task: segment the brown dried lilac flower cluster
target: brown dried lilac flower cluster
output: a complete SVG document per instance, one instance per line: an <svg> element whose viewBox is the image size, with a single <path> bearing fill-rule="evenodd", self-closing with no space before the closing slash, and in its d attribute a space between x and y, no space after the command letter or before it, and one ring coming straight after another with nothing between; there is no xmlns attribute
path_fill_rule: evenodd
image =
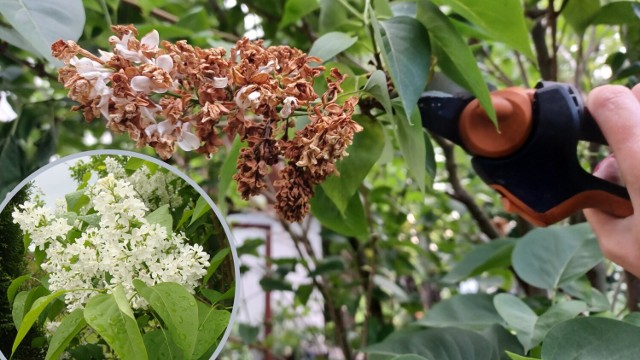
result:
<svg viewBox="0 0 640 360"><path fill-rule="evenodd" d="M245 199L258 194L267 187L265 178L281 160L286 164L274 184L277 189L275 209L288 221L301 221L308 212L314 186L336 172L335 162L347 155L346 148L361 127L351 119L358 99L352 96L340 105L337 100L344 76L334 69L327 80L329 88L319 99L313 88L313 80L324 73L324 67L311 65L321 61L289 46L264 47L261 41L239 40L227 55L223 48L203 49L189 45L186 41L171 42L161 41L155 30L138 40L137 28L130 26L113 26L114 36L110 37L111 52L101 51L98 57L71 41L58 41L52 45L52 54L66 64L59 71L59 79L69 91L69 97L80 104L72 109L82 111L87 122L102 117L106 119L108 128L117 133L128 133L138 146L151 145L164 160L171 157L177 146L186 151L194 151L210 156L223 144L220 136L239 137L248 144L240 152L235 177L239 191ZM290 129L295 126L296 109L303 109L311 122L292 136Z"/></svg>

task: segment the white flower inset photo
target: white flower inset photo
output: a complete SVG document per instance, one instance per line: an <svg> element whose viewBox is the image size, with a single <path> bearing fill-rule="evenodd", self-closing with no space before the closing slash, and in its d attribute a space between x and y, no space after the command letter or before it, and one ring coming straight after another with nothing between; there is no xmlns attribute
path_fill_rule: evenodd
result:
<svg viewBox="0 0 640 360"><path fill-rule="evenodd" d="M181 177L160 163L137 157L117 155L94 155L64 162L41 173L16 193L0 215L1 231L11 233L15 252L25 259L17 263L8 295L16 329L13 353L33 342L34 336L45 339L42 351L49 359L89 351L98 352L107 357L134 358L170 358L199 359L215 356L225 339L233 308L237 268L234 263L235 254L226 227L212 208L210 200Z"/></svg>

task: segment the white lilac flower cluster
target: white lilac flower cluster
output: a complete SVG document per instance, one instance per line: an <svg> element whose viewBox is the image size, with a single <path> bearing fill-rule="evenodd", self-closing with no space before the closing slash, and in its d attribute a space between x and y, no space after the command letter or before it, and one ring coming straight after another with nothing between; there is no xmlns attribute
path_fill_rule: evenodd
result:
<svg viewBox="0 0 640 360"><path fill-rule="evenodd" d="M62 213L60 207L56 212L32 202L25 202L12 213L14 220L37 248L45 251L46 257L40 267L49 274L49 290L53 292L61 289L105 289L109 291L119 284L123 286L134 309L145 308L147 304L136 294L132 282L138 278L150 286L163 282L178 282L193 292L199 281L207 272L210 257L201 246L188 244L183 233L169 233L165 227L149 222L145 217L150 211L130 182L125 179L117 179L112 173L85 188L84 194L89 198L89 203L83 207L81 214ZM65 300L68 311L83 307L91 296L96 294L96 290L83 290L66 293Z"/></svg>
<svg viewBox="0 0 640 360"><path fill-rule="evenodd" d="M163 204L169 204L171 209L175 209L183 204L183 199L180 195L179 192L186 183L182 181L174 182L178 177L173 172L159 171L151 172L147 166L142 166L129 176L127 174L124 167L113 157L107 157L104 161L106 171L118 179L127 179L144 202L151 212Z"/></svg>

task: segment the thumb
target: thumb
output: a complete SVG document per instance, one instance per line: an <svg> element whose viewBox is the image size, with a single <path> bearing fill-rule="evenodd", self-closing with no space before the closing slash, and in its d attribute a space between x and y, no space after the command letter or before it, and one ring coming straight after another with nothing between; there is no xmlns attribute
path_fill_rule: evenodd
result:
<svg viewBox="0 0 640 360"><path fill-rule="evenodd" d="M623 178L621 177L620 170L619 166L614 154L611 154L604 159L598 164L594 170L593 175L618 185L625 186Z"/></svg>

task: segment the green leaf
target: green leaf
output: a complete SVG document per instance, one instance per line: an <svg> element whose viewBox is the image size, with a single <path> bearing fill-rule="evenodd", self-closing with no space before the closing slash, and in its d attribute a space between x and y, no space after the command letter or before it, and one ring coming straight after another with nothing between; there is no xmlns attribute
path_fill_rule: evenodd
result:
<svg viewBox="0 0 640 360"><path fill-rule="evenodd" d="M571 320L559 324L552 329L545 338L542 347L542 358L546 360L562 360L571 359L590 360L613 359L636 359L640 350L640 332L636 326L621 321L598 317L585 317Z"/></svg>
<svg viewBox="0 0 640 360"><path fill-rule="evenodd" d="M163 321L176 345L182 350L185 358L191 358L194 351L198 328L198 310L195 298L182 285L170 282L164 283L160 283L151 287L136 279L133 282L134 286L140 295L144 298Z"/></svg>
<svg viewBox="0 0 640 360"><path fill-rule="evenodd" d="M149 223L153 224L157 224L161 226L166 228L167 234L171 234L173 230L173 219L169 210L169 204L165 204L154 211L146 215L145 218Z"/></svg>
<svg viewBox="0 0 640 360"><path fill-rule="evenodd" d="M235 288L233 286L224 293L210 289L201 289L202 294L214 305L222 301L234 298L235 294Z"/></svg>
<svg viewBox="0 0 640 360"><path fill-rule="evenodd" d="M122 300L116 300L125 296L120 285L110 294L99 294L92 297L86 305L84 315L86 321L107 343L116 353L121 359L147 359L147 354L144 343L131 309L123 306ZM123 301L127 302L126 297Z"/></svg>
<svg viewBox="0 0 640 360"><path fill-rule="evenodd" d="M286 280L274 277L265 276L259 282L263 290L268 291L293 291L292 285L288 282Z"/></svg>
<svg viewBox="0 0 640 360"><path fill-rule="evenodd" d="M228 326L230 319L230 312L223 310L218 310L203 303L198 301L197 303L198 311L198 330L195 348L193 354L193 358L197 359L204 355L206 351L212 347Z"/></svg>
<svg viewBox="0 0 640 360"><path fill-rule="evenodd" d="M0 26L0 39L5 41L12 45L32 53L34 54L38 54L38 51L19 33L15 30L10 28L5 28L4 26Z"/></svg>
<svg viewBox="0 0 640 360"><path fill-rule="evenodd" d="M205 197L201 196L200 196L194 208L194 209L189 226L191 225L201 217L208 213L208 212L212 210L210 205L207 201Z"/></svg>
<svg viewBox="0 0 640 360"><path fill-rule="evenodd" d="M437 44L437 52L443 52L438 58L438 63L445 74L456 81L460 85L472 93L478 100L487 113L490 119L497 125L497 116L490 97L490 93L478 66L471 49L446 16L442 13L438 7L433 5L430 1L418 1L417 18L428 30L431 38L432 44Z"/></svg>
<svg viewBox="0 0 640 360"><path fill-rule="evenodd" d="M516 243L512 256L512 263L517 274L526 282L537 287L548 289L555 289L574 280L584 274L603 259L603 257L597 242L588 225L585 223L577 225L565 227L556 226L536 229L528 233Z"/></svg>
<svg viewBox="0 0 640 360"><path fill-rule="evenodd" d="M306 284L298 286L298 287L295 293L295 297L299 302L302 305L306 305L312 293L314 288L314 284Z"/></svg>
<svg viewBox="0 0 640 360"><path fill-rule="evenodd" d="M539 317L537 321L533 338L532 348L539 344L553 327L560 323L574 318L581 313L587 310L587 306L585 302L574 300L570 300L566 301L563 301L554 305Z"/></svg>
<svg viewBox="0 0 640 360"><path fill-rule="evenodd" d="M381 103L386 113L392 115L393 113L389 92L387 84L387 79L385 73L381 70L375 70L370 76L362 90L368 93Z"/></svg>
<svg viewBox="0 0 640 360"><path fill-rule="evenodd" d="M64 317L57 329L51 338L45 360L52 359L58 359L62 354L71 341L87 324L84 318L84 314L82 309L77 309Z"/></svg>
<svg viewBox="0 0 640 360"><path fill-rule="evenodd" d="M230 248L223 248L216 253L210 260L210 265L207 270L207 272L203 280L203 284L206 284L222 262L224 261L226 257L230 252Z"/></svg>
<svg viewBox="0 0 640 360"><path fill-rule="evenodd" d="M501 0L488 0L484 1L470 0L435 0L434 2L439 5L447 5L455 12L461 15L496 41L501 42L519 51L532 60L535 58L531 49L529 34L524 15L524 9L521 1Z"/></svg>
<svg viewBox="0 0 640 360"><path fill-rule="evenodd" d="M349 201L346 209L343 215L331 200L324 192L322 186L315 186L315 195L310 201L312 213L320 222L324 226L334 231L346 236L361 237L368 235L368 227L362 203L360 199L359 193L354 194Z"/></svg>
<svg viewBox="0 0 640 360"><path fill-rule="evenodd" d="M51 293L43 286L38 286L27 291L20 292L15 298L12 308L12 319L17 330L21 327L25 314L31 309L36 300Z"/></svg>
<svg viewBox="0 0 640 360"><path fill-rule="evenodd" d="M85 215L83 216L78 216L77 219L82 221L91 226L97 227L100 223L101 217L101 215L96 213L96 214Z"/></svg>
<svg viewBox="0 0 640 360"><path fill-rule="evenodd" d="M597 13L593 17L590 22L591 25L601 24L616 25L637 23L640 19L640 4L636 1L616 1L602 6Z"/></svg>
<svg viewBox="0 0 640 360"><path fill-rule="evenodd" d="M532 339L538 317L532 309L520 299L510 294L499 294L494 297L494 304L497 311L507 323L511 329L515 331L520 342L527 351L532 348Z"/></svg>
<svg viewBox="0 0 640 360"><path fill-rule="evenodd" d="M427 155L424 132L419 111L413 111L411 121L408 121L402 108L397 103L393 105L396 111L395 122L396 122L395 133L399 143L401 152L406 163L412 178L420 190L424 192L426 185L426 171Z"/></svg>
<svg viewBox="0 0 640 360"><path fill-rule="evenodd" d="M504 322L496 310L493 303L492 296L485 294L465 294L453 296L452 298L439 302L431 309L426 314L417 324L430 327L444 327L453 326L473 330L482 330L494 324L503 324Z"/></svg>
<svg viewBox="0 0 640 360"><path fill-rule="evenodd" d="M23 275L13 280L7 289L7 293L8 303L12 303L14 299L17 292L17 291L24 282L32 278L32 276L30 275Z"/></svg>
<svg viewBox="0 0 640 360"><path fill-rule="evenodd" d="M319 8L319 4L317 0L287 0L284 7L284 12L281 19L279 24L279 28L283 28L290 24L295 23L303 17L309 14Z"/></svg>
<svg viewBox="0 0 640 360"><path fill-rule="evenodd" d="M406 16L398 16L384 21L378 22L373 11L370 11L371 23L374 30L374 37L380 51L386 67L390 74L408 119L412 119L412 114L419 98L423 92L427 81L431 62L431 54L429 40L429 35L423 25L414 18Z"/></svg>
<svg viewBox="0 0 640 360"><path fill-rule="evenodd" d="M8 23L38 51L39 55L51 61L54 60L50 50L51 44L59 39L68 40L78 40L83 31L85 19L84 7L81 0L50 0L46 1L36 0L0 0L0 12Z"/></svg>
<svg viewBox="0 0 640 360"><path fill-rule="evenodd" d="M40 315L45 309L50 302L58 297L63 294L69 292L69 290L59 290L55 292L43 297L38 298L33 304L22 320L12 347L12 355L14 354L17 348L21 342L27 334Z"/></svg>
<svg viewBox="0 0 640 360"><path fill-rule="evenodd" d="M595 15L600 11L600 0L582 0L580 1L569 1L563 10L561 14L569 25L580 35L584 33L586 29L590 24Z"/></svg>
<svg viewBox="0 0 640 360"><path fill-rule="evenodd" d="M340 2L340 0L320 0L320 5L319 28L321 34L336 30L348 21L347 12L346 10Z"/></svg>
<svg viewBox="0 0 640 360"><path fill-rule="evenodd" d="M409 295L395 282L388 278L378 274L375 274L373 280L375 285L379 287L383 291L401 303L409 301Z"/></svg>
<svg viewBox="0 0 640 360"><path fill-rule="evenodd" d="M583 311L588 310L586 304L581 301L566 301L556 304L550 308L543 314L539 316L527 305L520 299L510 294L497 294L494 299L494 305L499 314L503 317L511 329L515 331L519 341L523 346L526 352L540 344L546 335L552 327L559 323L573 318Z"/></svg>
<svg viewBox="0 0 640 360"><path fill-rule="evenodd" d="M29 291L22 291L17 294L14 299L11 310L12 310L12 319L17 330L20 328L25 311L25 308L28 308L26 303L29 295Z"/></svg>
<svg viewBox="0 0 640 360"><path fill-rule="evenodd" d="M240 325L239 323L239 334L244 344L250 344L256 341L260 332L260 328L256 326L253 326L249 324L245 324L241 323Z"/></svg>
<svg viewBox="0 0 640 360"><path fill-rule="evenodd" d="M528 357L516 354L509 351L506 351L506 353L511 360L537 360L537 358Z"/></svg>
<svg viewBox="0 0 640 360"><path fill-rule="evenodd" d="M393 16L403 16L416 17L416 10L417 6L415 2L407 1L393 1L390 5L392 10Z"/></svg>
<svg viewBox="0 0 640 360"><path fill-rule="evenodd" d="M388 18L393 16L393 12L389 3L389 0L373 0L372 3L374 9L377 16L380 17L384 18Z"/></svg>
<svg viewBox="0 0 640 360"><path fill-rule="evenodd" d="M417 330L412 328L401 331L397 331L388 337L382 342L371 346L365 350L369 355L369 360L382 360L393 359L398 356L411 354L421 356L429 360L498 360L499 356L489 342L481 335L472 331L456 328L447 328L423 329Z"/></svg>
<svg viewBox="0 0 640 360"><path fill-rule="evenodd" d="M163 360L165 359L180 360L185 359L180 350L172 339L167 333L165 329L161 328L148 332L143 335L143 341L148 354L149 360Z"/></svg>
<svg viewBox="0 0 640 360"><path fill-rule="evenodd" d="M90 203L90 198L84 194L84 190L80 190L65 195L65 199L67 204L67 211L69 212L80 213L81 208Z"/></svg>
<svg viewBox="0 0 640 360"><path fill-rule="evenodd" d="M413 354L410 354L406 355L400 355L392 358L392 360L428 360L428 359L422 356Z"/></svg>
<svg viewBox="0 0 640 360"><path fill-rule="evenodd" d="M487 339L493 346L495 352L499 354L500 360L510 360L506 353L508 351L518 354L524 354L524 349L515 336L501 325L494 324L482 331L481 335Z"/></svg>
<svg viewBox="0 0 640 360"><path fill-rule="evenodd" d="M358 38L354 36L349 36L348 34L341 32L330 32L323 35L314 42L309 52L309 56L314 56L321 59L323 63L330 60L336 56L349 48L357 42Z"/></svg>
<svg viewBox="0 0 640 360"><path fill-rule="evenodd" d="M446 283L455 283L470 277L478 275L485 271L495 268L503 268L511 265L511 256L516 240L509 238L492 240L490 243L474 246L472 250L466 253L460 261L455 265L453 269L442 278L442 281Z"/></svg>
<svg viewBox="0 0 640 360"><path fill-rule="evenodd" d="M640 312L632 312L628 314L621 320L628 323L640 327Z"/></svg>
<svg viewBox="0 0 640 360"><path fill-rule="evenodd" d="M308 274L309 277L313 277L335 272L341 272L345 270L345 266L344 261L340 256L330 256L318 260L317 264L315 269Z"/></svg>
<svg viewBox="0 0 640 360"><path fill-rule="evenodd" d="M354 135L353 143L347 149L349 155L338 162L336 165L339 175L333 175L327 178L321 185L325 195L331 199L341 213L344 214L351 198L356 194L358 189L369 172L381 155L384 145L384 138L383 129L379 122L367 116L353 117L362 126L364 130Z"/></svg>
<svg viewBox="0 0 640 360"><path fill-rule="evenodd" d="M233 181L233 177L236 171L237 160L239 155L240 150L243 145L243 143L238 136L236 136L232 145L227 154L220 170L217 198L217 204L221 211L226 209L225 200L226 195L230 186ZM224 214L227 211L223 211Z"/></svg>

